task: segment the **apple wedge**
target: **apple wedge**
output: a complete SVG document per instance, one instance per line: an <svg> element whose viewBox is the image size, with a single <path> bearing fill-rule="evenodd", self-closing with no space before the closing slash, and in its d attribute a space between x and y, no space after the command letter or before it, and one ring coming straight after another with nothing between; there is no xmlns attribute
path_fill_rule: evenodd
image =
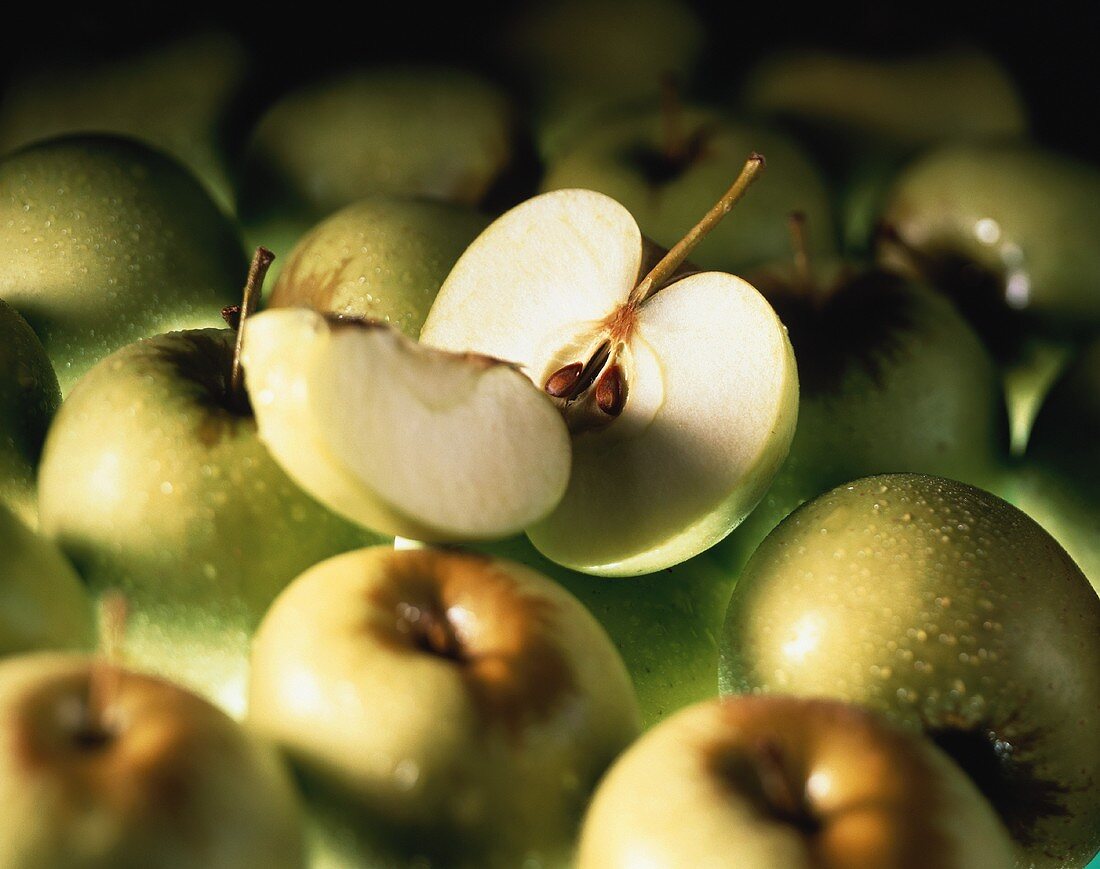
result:
<svg viewBox="0 0 1100 869"><path fill-rule="evenodd" d="M585 190L563 190L536 196L500 217L468 248L444 283L421 332L421 342L446 350L474 352L511 360L557 402L573 437L573 468L565 496L549 516L526 527L533 544L555 563L591 574L636 575L666 568L701 552L728 534L758 502L789 449L797 413L797 371L786 331L767 301L744 279L718 272L683 274L682 265L689 252L729 210L763 166L763 158L753 154L739 179L700 223L653 268L652 248L625 207L605 195Z"/></svg>
<svg viewBox="0 0 1100 869"><path fill-rule="evenodd" d="M495 539L515 533L546 516L563 496L569 476L571 458L568 431L554 404L510 364L483 355L447 353L421 346L387 326L373 321L327 317L302 308L266 311L249 319L244 329L243 354L245 381L262 439L288 475L329 508L376 531L433 542Z"/></svg>

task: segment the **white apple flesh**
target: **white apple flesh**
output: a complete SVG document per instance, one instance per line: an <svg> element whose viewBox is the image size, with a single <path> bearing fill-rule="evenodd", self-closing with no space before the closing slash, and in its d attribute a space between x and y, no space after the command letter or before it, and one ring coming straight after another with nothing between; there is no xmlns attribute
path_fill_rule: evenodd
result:
<svg viewBox="0 0 1100 869"><path fill-rule="evenodd" d="M534 545L554 562L589 574L638 575L679 563L721 540L757 503L788 450L797 414L797 371L785 330L767 302L749 283L731 275L709 271L655 281L647 272L648 248L633 217L613 199L593 191L565 190L537 196L500 217L467 249L442 287L420 335L423 343L453 351L469 351L512 360L539 386L558 399L573 435L573 470L565 496L550 516L526 528Z"/></svg>
<svg viewBox="0 0 1100 869"><path fill-rule="evenodd" d="M510 365L484 356L446 353L420 346L389 327L370 321L328 318L303 308L266 311L250 319L244 329L243 364L261 438L287 473L326 506L376 531L427 541L494 539L514 534L546 515L563 496L570 471L569 435L554 405Z"/></svg>

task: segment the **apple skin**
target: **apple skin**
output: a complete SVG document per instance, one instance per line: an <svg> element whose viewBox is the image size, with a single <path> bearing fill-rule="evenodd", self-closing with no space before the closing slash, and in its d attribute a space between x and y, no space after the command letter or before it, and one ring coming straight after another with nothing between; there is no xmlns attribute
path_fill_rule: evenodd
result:
<svg viewBox="0 0 1100 869"><path fill-rule="evenodd" d="M971 781L934 744L888 725L885 721L856 707L829 701L774 696L713 700L682 711L642 737L614 765L597 790L584 823L576 866L580 869L652 866L854 869L898 869L935 866L939 869L1002 869L1013 864L1013 847L1005 829ZM785 794L773 783L776 776L785 783ZM778 796L791 799L793 806L777 803Z"/></svg>
<svg viewBox="0 0 1100 869"><path fill-rule="evenodd" d="M639 732L638 711L626 670L607 636L583 606L553 582L520 565L475 554L422 549L400 551L380 546L339 556L313 567L288 587L267 613L254 641L249 721L282 748L294 765L315 813L345 822L382 865L518 866L527 858L555 865L566 856L590 790L611 761Z"/></svg>
<svg viewBox="0 0 1100 869"><path fill-rule="evenodd" d="M811 240L817 255L833 250L833 224L827 188L814 165L802 149L785 135L763 127L737 123L707 109L684 108L680 122L685 143L697 139L693 155L666 165L663 158L665 120L660 110L649 108L621 114L589 129L549 166L541 188L545 191L569 188L595 189L622 203L637 221L644 235L663 247L671 247L695 224L716 196L729 186L748 154L755 151L765 154L769 165L765 178L738 203L735 215L717 227L692 253L692 262L703 268L739 274L746 268L787 257L790 247L787 217L793 211L802 211L815 231Z"/></svg>
<svg viewBox="0 0 1100 869"><path fill-rule="evenodd" d="M740 102L749 111L865 145L868 141L895 150L910 150L944 141L1017 137L1026 134L1028 123L1024 104L1006 70L993 57L971 48L957 48L885 61L824 51L787 52L769 56L748 74Z"/></svg>
<svg viewBox="0 0 1100 869"><path fill-rule="evenodd" d="M514 120L509 102L494 86L471 74L436 67L358 69L299 88L278 100L257 123L245 152L239 211L249 239L283 256L314 223L362 197L378 194L437 200L473 206L482 202L509 168L514 156Z"/></svg>
<svg viewBox="0 0 1100 869"><path fill-rule="evenodd" d="M91 649L95 643L95 616L90 595L73 568L52 542L36 534L0 503L0 656L42 649Z"/></svg>
<svg viewBox="0 0 1100 869"><path fill-rule="evenodd" d="M157 866L172 869L200 866L215 869L297 869L304 866L301 815L290 778L274 753L209 703L167 682L113 667L86 657L53 652L7 658L0 666L0 731L4 736L0 762L0 795L5 807L5 822L0 829L0 865L28 868ZM109 727L89 726L89 700L95 681L110 685L105 707Z"/></svg>
<svg viewBox="0 0 1100 869"><path fill-rule="evenodd" d="M258 439L254 418L227 405L226 384L235 337L230 330L197 330L158 336L129 345L94 367L65 401L49 433L40 470L41 528L63 548L95 594L118 589L129 599L131 614L127 652L132 664L191 686L235 714L243 713L249 637L272 600L293 577L322 558L380 539L335 516L311 499L287 478Z"/></svg>
<svg viewBox="0 0 1100 869"><path fill-rule="evenodd" d="M1038 413L1024 457L1013 482L1014 489L1011 500L1037 520L1066 548L1096 589L1100 594L1100 338L1092 342L1067 369L1048 394Z"/></svg>
<svg viewBox="0 0 1100 869"><path fill-rule="evenodd" d="M720 560L738 573L766 535L800 504L848 480L880 473L905 471L948 477L990 489L999 487L1007 474L1009 445L1005 402L998 368L970 326L946 299L927 287L880 268L824 264L818 271L821 287L800 287L792 268L777 265L748 274L748 278L770 302L788 329L799 368L800 399L799 419L789 455L758 508L715 549Z"/></svg>
<svg viewBox="0 0 1100 869"><path fill-rule="evenodd" d="M1100 599L1059 544L1028 516L992 495L957 482L919 475L883 475L848 483L801 507L770 534L744 569L731 599L722 643L721 684L723 693L775 693L827 697L868 706L908 729L926 732L967 770L1000 814L1018 846L1017 866L1054 867L1086 864L1100 847L1100 743L1093 737L1100 714Z"/></svg>
<svg viewBox="0 0 1100 869"><path fill-rule="evenodd" d="M706 41L706 31L695 10L678 0L552 0L518 7L519 13L507 26L506 61L525 82L534 100L534 124L538 149L544 159L553 160L574 141L577 134L625 101L658 98L664 80L682 86L690 82L700 61Z"/></svg>
<svg viewBox="0 0 1100 869"><path fill-rule="evenodd" d="M717 695L718 643L729 597L737 576L714 556L713 550L656 573L628 578L593 577L556 565L538 552L524 536L477 546L479 551L518 562L551 578L580 600L602 625L618 649L632 678L645 727L651 727L684 706Z"/></svg>
<svg viewBox="0 0 1100 869"><path fill-rule="evenodd" d="M220 308L237 300L246 267L237 231L195 180L173 160L136 142L118 137L91 135L55 139L35 144L0 160L0 295L26 318L44 345L66 396L80 376L101 358L134 340L172 329L218 325Z"/></svg>
<svg viewBox="0 0 1100 869"><path fill-rule="evenodd" d="M239 93L248 70L247 50L230 34L213 31L191 35L115 57L77 63L70 57L35 58L36 62L10 76L0 104L0 154L55 136L92 131L130 136L172 155L195 174L226 213L232 213L234 198L222 135L232 99Z"/></svg>
<svg viewBox="0 0 1100 869"><path fill-rule="evenodd" d="M1009 357L1017 348L1021 331L1038 329L1057 337L1071 337L1100 326L1100 299L1095 291L1095 276L1100 270L1100 251L1091 232L1100 220L1100 169L1034 146L959 144L932 150L911 165L896 179L882 218L906 246L917 251L915 256L888 238L883 240L882 258L922 273L936 288L950 295L995 351Z"/></svg>
<svg viewBox="0 0 1100 869"><path fill-rule="evenodd" d="M47 428L61 400L56 376L43 347L26 321L10 306L0 299L0 506L5 504L31 525L37 522L35 474Z"/></svg>
<svg viewBox="0 0 1100 869"><path fill-rule="evenodd" d="M489 218L467 207L444 203L375 196L351 204L314 227L290 252L271 293L268 307L306 306L322 312L385 321L413 339L418 339L421 327L442 282L466 247L489 224Z"/></svg>

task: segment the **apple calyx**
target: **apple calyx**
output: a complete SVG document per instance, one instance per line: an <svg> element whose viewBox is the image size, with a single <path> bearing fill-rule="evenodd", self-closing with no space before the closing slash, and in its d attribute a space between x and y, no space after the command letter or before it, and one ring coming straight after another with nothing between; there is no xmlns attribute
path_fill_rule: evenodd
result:
<svg viewBox="0 0 1100 869"><path fill-rule="evenodd" d="M605 427L621 415L629 394L629 380L632 367L629 346L637 321L638 310L676 274L691 253L732 209L766 167L764 155L753 151L733 183L716 203L685 236L656 263L631 291L626 301L608 316L598 328L593 350L585 361L572 361L554 370L543 383L543 390L556 402L572 435Z"/></svg>
<svg viewBox="0 0 1100 869"><path fill-rule="evenodd" d="M228 325L236 331L236 341L232 357L231 370L228 386L228 397L230 405L239 412L248 414L250 405L245 385L243 368L241 361L245 327L249 316L258 308L262 293L263 282L275 256L269 249L259 246L254 253L248 272L240 306L229 306L221 311Z"/></svg>

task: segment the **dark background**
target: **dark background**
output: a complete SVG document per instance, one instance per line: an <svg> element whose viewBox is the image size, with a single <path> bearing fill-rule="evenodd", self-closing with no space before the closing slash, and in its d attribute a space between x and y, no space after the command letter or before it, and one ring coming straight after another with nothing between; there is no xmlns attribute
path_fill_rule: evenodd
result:
<svg viewBox="0 0 1100 869"><path fill-rule="evenodd" d="M1100 163L1100 123L1096 118L1100 79L1100 4L1025 3L874 2L870 0L825 0L811 6L779 0L692 2L707 24L711 43L704 81L728 101L740 73L756 59L774 49L795 46L830 46L886 56L961 43L977 44L995 53L1014 75L1030 107L1038 140ZM291 84L352 63L402 61L451 62L493 73L500 25L520 4L505 2L431 4L407 0L385 3L292 0L289 6L247 7L209 2L167 4L138 3L68 6L30 0L12 0L3 11L0 81L8 67L26 60L111 55L140 44L154 44L190 30L214 25L229 29L252 48L258 61L255 92L241 112L256 110Z"/></svg>

